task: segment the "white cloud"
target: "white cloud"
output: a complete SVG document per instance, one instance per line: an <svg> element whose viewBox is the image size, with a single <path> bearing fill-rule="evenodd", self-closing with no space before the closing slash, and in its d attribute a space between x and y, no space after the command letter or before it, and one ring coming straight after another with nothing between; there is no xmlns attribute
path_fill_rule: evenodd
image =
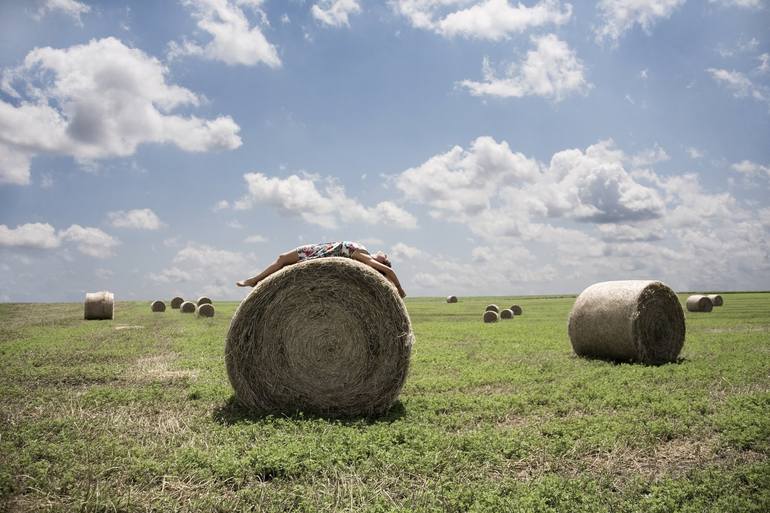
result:
<svg viewBox="0 0 770 513"><path fill-rule="evenodd" d="M698 148L692 147L687 147L686 151L688 155L691 159L699 159L703 157L704 153L700 150Z"/></svg>
<svg viewBox="0 0 770 513"><path fill-rule="evenodd" d="M756 69L757 72L762 74L766 73L770 71L770 53L763 53L757 58L760 62L759 66Z"/></svg>
<svg viewBox="0 0 770 513"><path fill-rule="evenodd" d="M563 25L569 21L573 8L570 3L563 4L557 0L542 0L530 7L520 4L514 6L507 0L483 0L479 1L461 0L396 0L390 3L396 12L408 18L414 28L429 30L448 38L459 36L469 38L496 40L505 39L516 33L521 33L529 29L549 25Z"/></svg>
<svg viewBox="0 0 770 513"><path fill-rule="evenodd" d="M637 24L644 30L649 32L654 24L660 19L670 17L675 10L684 4L686 0L599 0L598 9L603 24L595 30L596 40L600 42L608 40L616 44L623 34Z"/></svg>
<svg viewBox="0 0 770 513"><path fill-rule="evenodd" d="M721 5L729 7L734 6L734 7L747 8L758 9L763 7L762 0L709 0L710 3L717 3Z"/></svg>
<svg viewBox="0 0 770 513"><path fill-rule="evenodd" d="M161 228L163 224L155 213L150 209L147 208L143 209L137 209L126 211L114 211L108 213L108 219L113 227L134 229L141 230L157 230Z"/></svg>
<svg viewBox="0 0 770 513"><path fill-rule="evenodd" d="M670 157L663 148L656 143L653 148L650 148L630 157L629 162L633 167L645 167L653 165L660 162L670 160Z"/></svg>
<svg viewBox="0 0 770 513"><path fill-rule="evenodd" d="M731 168L732 170L743 174L752 175L760 175L764 174L770 177L770 166L761 165L751 161L747 160L740 161L742 162L732 164Z"/></svg>
<svg viewBox="0 0 770 513"><path fill-rule="evenodd" d="M154 281L161 283L174 283L191 281L193 277L189 272L174 266L164 269L157 273L150 273L149 278Z"/></svg>
<svg viewBox="0 0 770 513"><path fill-rule="evenodd" d="M106 258L113 255L115 247L121 243L118 240L99 229L91 227L85 227L75 224L66 229L58 233L62 241L70 241L74 242L81 253L97 258Z"/></svg>
<svg viewBox="0 0 770 513"><path fill-rule="evenodd" d="M252 235L245 238L244 241L246 243L263 243L268 241L269 240L265 237L261 235L255 234L257 235Z"/></svg>
<svg viewBox="0 0 770 513"><path fill-rule="evenodd" d="M536 48L528 51L526 57L521 63L510 65L503 77L498 77L485 57L483 64L483 73L484 81L480 82L468 80L460 81L459 85L469 90L472 95L479 96L515 97L540 96L559 102L573 93L584 94L593 86L585 79L585 69L573 50L564 42L560 40L553 34L543 36L533 37L532 41Z"/></svg>
<svg viewBox="0 0 770 513"><path fill-rule="evenodd" d="M0 225L0 247L13 247L43 249L50 249L59 247L61 242L54 229L49 223L28 223L23 225L18 226L14 229L4 225Z"/></svg>
<svg viewBox="0 0 770 513"><path fill-rule="evenodd" d="M258 25L252 25L243 8L253 11L263 24L267 24L266 14L261 10L262 0L182 0L182 4L190 10L200 29L211 36L211 40L204 45L197 42L185 39L180 43L173 42L169 44L169 59L187 55L199 56L208 59L221 61L229 65L242 65L251 66L262 63L274 68L281 67L281 62L275 46L268 41Z"/></svg>
<svg viewBox="0 0 770 513"><path fill-rule="evenodd" d="M38 10L36 16L38 19L50 12L60 12L76 20L77 24L82 26L81 15L88 13L92 9L89 5L73 0L45 0Z"/></svg>
<svg viewBox="0 0 770 513"><path fill-rule="evenodd" d="M426 252L420 249L398 241L390 250L389 257L394 260L412 259L419 258L424 258L428 255Z"/></svg>
<svg viewBox="0 0 770 513"><path fill-rule="evenodd" d="M198 105L200 99L191 90L166 82L168 69L156 59L111 37L64 49L38 48L28 53L21 67L4 72L3 90L15 99L13 103L0 101L0 183L29 184L29 159L36 154L46 153L69 155L81 161L131 156L142 143L172 143L184 150L195 152L235 148L241 145L238 125L228 116L207 119L171 114L172 109ZM18 85L22 86L23 94L18 92Z"/></svg>
<svg viewBox="0 0 770 513"><path fill-rule="evenodd" d="M357 0L322 0L312 6L312 13L313 17L324 25L336 27L349 26L349 16L361 12L360 6Z"/></svg>
<svg viewBox="0 0 770 513"><path fill-rule="evenodd" d="M756 84L744 74L738 71L713 68L708 68L707 70L715 81L732 92L735 98L741 98L750 97L760 102L770 103L770 93L767 88Z"/></svg>
<svg viewBox="0 0 770 513"><path fill-rule="evenodd" d="M221 200L215 204L212 208L211 211L216 212L227 209L230 207L230 203L226 200Z"/></svg>
<svg viewBox="0 0 770 513"><path fill-rule="evenodd" d="M372 207L367 207L347 196L344 188L331 179L321 180L318 176L308 175L301 177L293 174L286 178L269 177L261 173L248 173L244 175L248 187L248 194L233 204L235 209L248 209L257 204L266 204L277 208L286 215L299 216L307 222L329 228L336 227L339 222L362 222L368 224L380 224L393 225L403 228L417 228L417 222L415 217L392 202L384 201Z"/></svg>

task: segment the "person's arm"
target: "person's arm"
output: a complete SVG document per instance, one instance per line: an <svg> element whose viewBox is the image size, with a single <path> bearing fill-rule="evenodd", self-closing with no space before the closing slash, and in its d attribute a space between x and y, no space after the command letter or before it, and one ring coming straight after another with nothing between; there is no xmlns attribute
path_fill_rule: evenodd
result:
<svg viewBox="0 0 770 513"><path fill-rule="evenodd" d="M388 280L392 282L397 289L399 294L402 298L407 295L401 286L399 281L394 271L389 267L379 262L369 255L361 251L357 251L352 254L352 258L366 264L385 275Z"/></svg>

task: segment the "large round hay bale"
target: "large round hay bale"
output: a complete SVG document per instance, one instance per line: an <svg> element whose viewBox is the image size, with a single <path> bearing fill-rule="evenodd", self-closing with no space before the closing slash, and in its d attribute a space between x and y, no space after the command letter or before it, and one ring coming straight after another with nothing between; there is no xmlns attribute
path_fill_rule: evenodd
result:
<svg viewBox="0 0 770 513"><path fill-rule="evenodd" d="M458 301L458 300L457 296L451 295L446 298L447 303L457 303Z"/></svg>
<svg viewBox="0 0 770 513"><path fill-rule="evenodd" d="M205 296L202 296L198 298L197 302L197 306L201 306L203 304L212 304L212 300L209 298Z"/></svg>
<svg viewBox="0 0 770 513"><path fill-rule="evenodd" d="M305 261L285 268L260 282L239 306L232 320L227 337L225 356L228 376L238 402L250 409L261 412L288 412L301 411L330 416L372 415L385 412L396 399L406 379L413 339L410 320L404 304L393 285L372 268L351 259L332 257Z"/></svg>
<svg viewBox="0 0 770 513"><path fill-rule="evenodd" d="M691 312L711 312L713 308L713 304L711 299L707 296L703 295L692 295L687 298L686 303L687 310Z"/></svg>
<svg viewBox="0 0 770 513"><path fill-rule="evenodd" d="M172 309L179 309L184 301L185 300L181 297L177 296L170 301L170 305Z"/></svg>
<svg viewBox="0 0 770 513"><path fill-rule="evenodd" d="M483 319L484 323L491 323L498 322L499 318L499 314L496 311L492 310L488 310L484 312Z"/></svg>
<svg viewBox="0 0 770 513"><path fill-rule="evenodd" d="M156 300L151 303L151 311L154 312L165 312L166 308L166 306L164 302L160 300Z"/></svg>
<svg viewBox="0 0 770 513"><path fill-rule="evenodd" d="M499 314L501 319L513 319L514 317L514 313L512 310L508 309L504 309Z"/></svg>
<svg viewBox="0 0 770 513"><path fill-rule="evenodd" d="M523 311L521 306L517 304L515 304L511 306L510 309L514 314L515 315L522 315Z"/></svg>
<svg viewBox="0 0 770 513"><path fill-rule="evenodd" d="M568 332L574 350L578 355L620 361L631 361L649 364L659 364L675 361L684 343L685 335L684 313L676 295L668 286L658 281L629 280L597 283L584 290L577 298L569 317Z"/></svg>
<svg viewBox="0 0 770 513"><path fill-rule="evenodd" d="M490 304L485 307L485 311L492 311L499 314L500 310L498 306L499 305L494 304Z"/></svg>
<svg viewBox="0 0 770 513"><path fill-rule="evenodd" d="M714 307L718 307L723 306L723 299L721 295L715 294L707 295L707 297L711 300Z"/></svg>
<svg viewBox="0 0 770 513"><path fill-rule="evenodd" d="M186 301L181 304L180 309L181 313L194 313L196 310L196 304L190 301Z"/></svg>
<svg viewBox="0 0 770 513"><path fill-rule="evenodd" d="M213 305L209 303L205 303L198 306L197 311L197 315L200 317L213 317L215 313L215 309Z"/></svg>
<svg viewBox="0 0 770 513"><path fill-rule="evenodd" d="M114 294L107 291L99 291L101 292L86 293L84 308L84 320L112 320L114 317Z"/></svg>

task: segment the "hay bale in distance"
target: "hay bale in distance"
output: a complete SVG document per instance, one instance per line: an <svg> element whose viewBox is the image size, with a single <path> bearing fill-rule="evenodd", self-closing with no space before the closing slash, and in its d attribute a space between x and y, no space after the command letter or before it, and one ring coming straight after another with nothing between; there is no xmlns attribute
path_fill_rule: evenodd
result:
<svg viewBox="0 0 770 513"><path fill-rule="evenodd" d="M501 319L513 319L514 317L514 313L512 310L508 309L504 309L499 314Z"/></svg>
<svg viewBox="0 0 770 513"><path fill-rule="evenodd" d="M181 304L180 309L181 313L194 313L196 310L196 304L190 301L186 301Z"/></svg>
<svg viewBox="0 0 770 513"><path fill-rule="evenodd" d="M719 307L723 306L723 299L721 295L715 294L709 294L711 295L707 295L707 296L712 302L713 307Z"/></svg>
<svg viewBox="0 0 770 513"><path fill-rule="evenodd" d="M687 298L686 303L687 310L691 312L711 312L713 308L713 304L711 299L707 296L703 295L692 295Z"/></svg>
<svg viewBox="0 0 770 513"><path fill-rule="evenodd" d="M449 303L457 303L458 301L458 300L457 296L451 295L447 297L446 302Z"/></svg>
<svg viewBox="0 0 770 513"><path fill-rule="evenodd" d="M568 330L573 349L578 355L620 361L631 361L649 364L659 364L675 361L684 343L685 335L684 313L676 295L668 286L658 281L631 280L596 283L587 288L578 296L569 316Z"/></svg>
<svg viewBox="0 0 770 513"><path fill-rule="evenodd" d="M84 320L110 320L114 319L114 294L107 291L99 291L101 292L86 293L84 308Z"/></svg>
<svg viewBox="0 0 770 513"><path fill-rule="evenodd" d="M499 314L496 311L492 310L488 310L484 312L483 319L484 323L491 323L498 322L499 318Z"/></svg>
<svg viewBox="0 0 770 513"><path fill-rule="evenodd" d="M177 296L170 301L170 305L172 309L179 309L184 301L185 300L181 297Z"/></svg>
<svg viewBox="0 0 770 513"><path fill-rule="evenodd" d="M514 315L522 315L523 311L521 306L517 304L515 304L510 307L510 309Z"/></svg>
<svg viewBox="0 0 770 513"><path fill-rule="evenodd" d="M499 313L500 311L499 307L495 304L490 304L486 306L485 311L492 311L496 313Z"/></svg>
<svg viewBox="0 0 770 513"><path fill-rule="evenodd" d="M209 303L206 303L199 305L196 312L198 317L213 317L215 313L215 309L213 305Z"/></svg>
<svg viewBox="0 0 770 513"><path fill-rule="evenodd" d="M310 260L286 267L259 283L239 306L231 322L226 341L225 358L229 379L239 403L257 412L290 412L301 411L330 416L374 415L385 412L397 398L406 378L414 338L408 313L395 288L379 273L368 266L348 258L330 257Z"/></svg>
<svg viewBox="0 0 770 513"><path fill-rule="evenodd" d="M209 298L205 296L201 296L197 301L197 306L201 306L203 304L212 304L212 300Z"/></svg>
<svg viewBox="0 0 770 513"><path fill-rule="evenodd" d="M164 302L160 300L156 300L151 303L151 311L154 312L165 312L166 308L166 306Z"/></svg>

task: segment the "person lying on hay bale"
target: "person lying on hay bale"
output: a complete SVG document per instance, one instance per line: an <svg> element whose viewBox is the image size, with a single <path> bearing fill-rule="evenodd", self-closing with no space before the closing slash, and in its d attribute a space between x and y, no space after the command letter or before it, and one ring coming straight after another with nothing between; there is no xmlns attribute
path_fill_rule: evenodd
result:
<svg viewBox="0 0 770 513"><path fill-rule="evenodd" d="M303 261L317 258L330 257L347 257L368 265L382 274L397 288L399 294L402 298L406 296L395 273L391 268L391 263L386 254L380 251L373 255L360 243L349 241L341 241L304 245L279 255L275 262L271 264L257 276L237 282L238 287L253 287L261 281L284 267Z"/></svg>

